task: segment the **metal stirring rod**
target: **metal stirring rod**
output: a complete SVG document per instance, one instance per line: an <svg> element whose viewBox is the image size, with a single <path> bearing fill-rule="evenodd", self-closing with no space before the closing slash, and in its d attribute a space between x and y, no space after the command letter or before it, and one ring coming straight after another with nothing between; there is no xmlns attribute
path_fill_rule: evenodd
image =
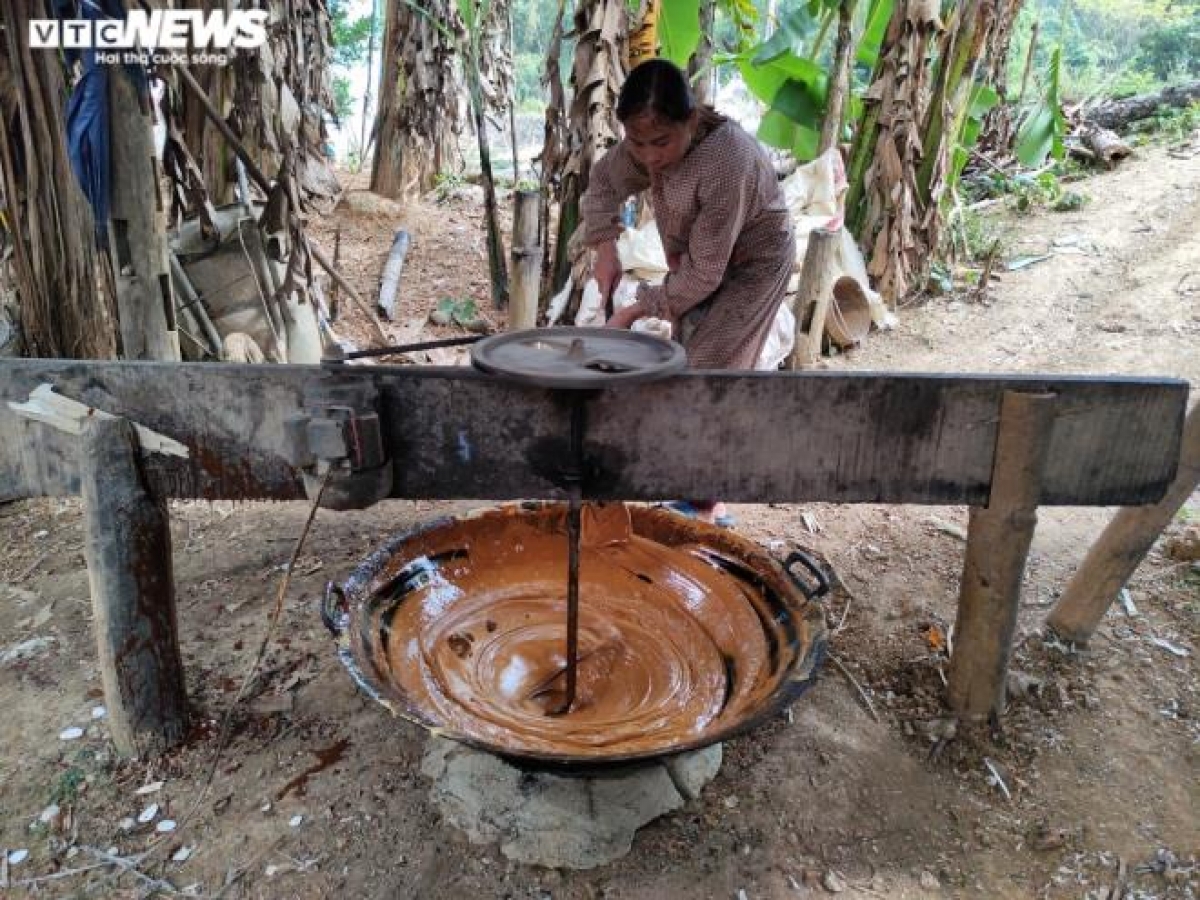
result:
<svg viewBox="0 0 1200 900"><path fill-rule="evenodd" d="M548 715L560 715L568 713L575 700L578 662L578 622L579 552L581 533L581 521L584 419L585 398L578 396L573 399L571 417L571 470L565 474L564 479L568 486L568 513L567 517L568 549L567 622L565 684L565 694L563 702L558 708L550 711Z"/></svg>

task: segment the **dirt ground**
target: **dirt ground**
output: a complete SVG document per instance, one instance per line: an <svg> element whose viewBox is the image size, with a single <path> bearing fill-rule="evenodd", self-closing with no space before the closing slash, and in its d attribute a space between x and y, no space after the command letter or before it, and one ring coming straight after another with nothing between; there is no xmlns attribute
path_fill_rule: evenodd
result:
<svg viewBox="0 0 1200 900"><path fill-rule="evenodd" d="M765 900L841 893L846 897L1191 898L1200 894L1200 790L1197 779L1200 738L1200 571L1157 546L1129 584L1130 605L1111 611L1091 649L1082 653L1046 637L1040 623L1112 510L1043 508L1029 563L1014 670L1016 692L999 734L969 734L947 742L940 703L946 660L938 640L953 621L966 521L965 508L802 505L734 506L742 532L764 542L797 542L825 554L853 595L853 603L829 610L833 652L871 699L871 714L848 679L828 665L817 687L769 725L726 745L725 764L702 798L646 827L620 862L582 873L511 864L493 847L473 847L431 807L419 765L426 735L359 695L337 661L314 606L326 580L342 578L389 533L457 505L391 501L361 513L319 512L251 697L233 711L231 741L213 768L218 730L264 636L281 574L307 513L306 504L171 504L181 641L196 727L183 748L156 762L119 761L94 710L103 701L94 649L78 500L42 500L0 505L0 847L29 853L0 872L0 896L145 896L156 878L190 894L236 898L347 897ZM901 311L899 326L829 364L841 369L1152 374L1200 380L1200 142L1186 148L1153 148L1074 187L1092 198L1082 211L1002 218L1014 237L1009 256L1053 256L1000 277L983 300L947 297ZM394 227L403 223L414 233L394 338L410 339L439 299L473 297L487 312L485 252L478 209L469 197L407 210L365 201L313 226L328 248L340 224L344 267L370 297ZM162 838L151 823L123 822L152 804L179 827ZM1200 498L1195 496L1165 537L1177 536L1200 519ZM348 314L344 333L366 339L362 323ZM73 725L84 733L72 741L59 736Z"/></svg>

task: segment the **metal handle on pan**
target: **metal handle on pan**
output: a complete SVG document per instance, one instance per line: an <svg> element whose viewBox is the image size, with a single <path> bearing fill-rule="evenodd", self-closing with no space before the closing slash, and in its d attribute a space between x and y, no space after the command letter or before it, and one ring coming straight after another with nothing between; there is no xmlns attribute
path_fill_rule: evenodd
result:
<svg viewBox="0 0 1200 900"><path fill-rule="evenodd" d="M325 626L334 637L339 637L347 628L349 621L349 608L344 589L333 581L328 581L320 606L320 613L322 621Z"/></svg>
<svg viewBox="0 0 1200 900"><path fill-rule="evenodd" d="M811 600L821 597L828 593L830 589L830 583L828 575L817 561L810 555L800 550L793 550L787 557L783 564L784 569L804 595ZM793 570L793 566L799 562L817 582L817 586L813 588L802 580Z"/></svg>

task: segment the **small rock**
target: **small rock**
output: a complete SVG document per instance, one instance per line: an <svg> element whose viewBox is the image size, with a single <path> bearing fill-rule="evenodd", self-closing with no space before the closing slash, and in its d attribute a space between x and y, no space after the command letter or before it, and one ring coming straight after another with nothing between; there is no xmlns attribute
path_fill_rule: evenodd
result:
<svg viewBox="0 0 1200 900"><path fill-rule="evenodd" d="M1171 538L1166 543L1165 548L1167 553L1172 559L1182 562L1192 562L1200 560L1200 525L1189 525L1182 533Z"/></svg>
<svg viewBox="0 0 1200 900"><path fill-rule="evenodd" d="M821 882L822 886L830 893L840 893L846 890L848 885L845 879L840 873L835 870L829 870L824 873Z"/></svg>
<svg viewBox="0 0 1200 900"><path fill-rule="evenodd" d="M159 807L157 803L152 803L143 810L137 817L137 821L142 824L147 824L155 819L158 815Z"/></svg>
<svg viewBox="0 0 1200 900"><path fill-rule="evenodd" d="M139 788L135 791L135 795L143 796L155 793L161 790L165 783L162 781L158 781L149 783Z"/></svg>
<svg viewBox="0 0 1200 900"><path fill-rule="evenodd" d="M51 637L35 637L15 645L0 653L0 666L33 658L48 649L55 640Z"/></svg>
<svg viewBox="0 0 1200 900"><path fill-rule="evenodd" d="M19 865L27 859L29 852L27 849L18 849L8 852L7 862L11 866Z"/></svg>
<svg viewBox="0 0 1200 900"><path fill-rule="evenodd" d="M927 890L935 890L941 887L939 879L932 873L928 871L921 871L918 881L921 888Z"/></svg>
<svg viewBox="0 0 1200 900"><path fill-rule="evenodd" d="M177 829L177 823L173 820L169 819L165 819L156 824L156 831L160 833L170 833Z"/></svg>
<svg viewBox="0 0 1200 900"><path fill-rule="evenodd" d="M67 741L75 740L83 736L84 732L82 728L75 726L71 726L62 731L59 736L60 740Z"/></svg>
<svg viewBox="0 0 1200 900"><path fill-rule="evenodd" d="M304 819L303 815L293 815L289 821L289 826L293 828L297 828L302 824Z"/></svg>
<svg viewBox="0 0 1200 900"><path fill-rule="evenodd" d="M172 856L172 860L176 862L184 862L191 856L194 851L194 847L190 846L185 846L176 851Z"/></svg>
<svg viewBox="0 0 1200 900"><path fill-rule="evenodd" d="M738 805L738 798L734 795L726 796L723 801L724 806L728 809L735 809Z"/></svg>
<svg viewBox="0 0 1200 900"><path fill-rule="evenodd" d="M58 804L51 804L40 813L38 820L43 824L50 824L59 814L61 810Z"/></svg>
<svg viewBox="0 0 1200 900"><path fill-rule="evenodd" d="M102 706L96 706L91 710L91 715L94 720L101 719L106 717L106 707Z"/></svg>
<svg viewBox="0 0 1200 900"><path fill-rule="evenodd" d="M135 819L131 817L124 817L118 824L118 829L123 832L131 831L136 825Z"/></svg>

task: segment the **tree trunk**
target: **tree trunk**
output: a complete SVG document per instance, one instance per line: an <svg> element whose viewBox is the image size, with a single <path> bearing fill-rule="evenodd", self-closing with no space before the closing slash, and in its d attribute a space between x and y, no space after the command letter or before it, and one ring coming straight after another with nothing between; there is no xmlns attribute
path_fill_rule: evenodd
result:
<svg viewBox="0 0 1200 900"><path fill-rule="evenodd" d="M552 292L555 269L553 254L545 252L550 246L550 197L560 185L560 176L569 155L569 143L565 96L559 64L563 32L562 24L565 12L565 0L558 0L555 25L546 55L542 83L546 90L548 100L545 113L543 146L538 158L540 165L541 208L539 214L540 246L543 250L540 296L548 299Z"/></svg>
<svg viewBox="0 0 1200 900"><path fill-rule="evenodd" d="M1192 82L1172 86L1155 93L1141 95L1121 100L1111 100L1097 106L1087 113L1086 118L1090 123L1109 129L1120 129L1138 120L1150 117L1162 106L1175 107L1184 107L1196 102L1200 102L1200 79Z"/></svg>
<svg viewBox="0 0 1200 900"><path fill-rule="evenodd" d="M454 35L462 30L454 5L448 0L416 0L420 12L404 0L388 0L383 45L383 65L375 127L375 148L370 187L373 192L394 199L431 190L439 173L448 170L453 157L455 141L463 121L460 102L461 88L455 69Z"/></svg>
<svg viewBox="0 0 1200 900"><path fill-rule="evenodd" d="M168 258L164 209L159 190L159 166L154 154L147 98L140 96L136 87L123 70L115 68L110 72L108 93L111 128L111 213L109 221L109 245L115 278L122 343L121 357L132 360L180 361L181 356Z"/></svg>
<svg viewBox="0 0 1200 900"><path fill-rule="evenodd" d="M986 114L980 134L980 145L1005 153L1011 149L1015 135L1012 111L1008 96L1008 67L1009 55L1014 28L1023 0L1000 0L995 11L995 21L983 57L984 70L982 81L996 90L999 102ZM1031 39L1037 37L1034 29Z"/></svg>
<svg viewBox="0 0 1200 900"><path fill-rule="evenodd" d="M566 281L572 266L570 239L579 223L578 203L586 189L591 167L619 139L620 127L615 114L617 97L626 74L627 7L624 0L580 0L574 19L577 38L571 81L574 92L569 115L569 153L559 174L559 224L554 251L555 263L551 290L558 290Z"/></svg>
<svg viewBox="0 0 1200 900"><path fill-rule="evenodd" d="M930 251L921 239L920 225L924 217L918 197L916 175L920 162L921 135L919 128L928 105L929 47L940 26L937 4L921 0L897 0L881 48L874 76L865 98L867 111L852 148L847 201L847 222L867 257L869 274L875 278L879 292L892 304L907 294L913 283L915 270L921 269Z"/></svg>
<svg viewBox="0 0 1200 900"><path fill-rule="evenodd" d="M839 143L843 125L845 105L850 85L851 55L853 51L852 26L856 0L842 0L838 10L838 28L834 56L833 76L830 80L825 113L820 136L818 153L823 153Z"/></svg>
<svg viewBox="0 0 1200 900"><path fill-rule="evenodd" d="M0 54L0 113L0 163L8 231L13 243L12 269L27 353L31 356L77 358L113 358L116 353L116 316L112 305L113 287L107 260L97 249L94 217L69 163L64 126L67 90L59 55L45 50L31 51L28 45L29 19L52 17L53 11L41 0L11 0L0 5L0 18L5 52Z"/></svg>
<svg viewBox="0 0 1200 900"><path fill-rule="evenodd" d="M712 103L711 89L713 78L712 61L715 49L713 38L715 26L716 0L701 0L699 17L701 33L700 40L688 64L687 72L697 102L702 105Z"/></svg>

